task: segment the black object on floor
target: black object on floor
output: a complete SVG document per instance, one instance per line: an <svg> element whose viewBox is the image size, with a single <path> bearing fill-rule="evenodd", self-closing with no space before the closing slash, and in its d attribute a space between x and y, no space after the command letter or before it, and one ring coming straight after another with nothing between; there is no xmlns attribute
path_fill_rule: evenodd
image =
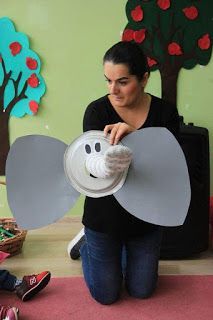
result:
<svg viewBox="0 0 213 320"><path fill-rule="evenodd" d="M163 237L160 258L163 259L180 259L189 257L195 254L199 253L208 249L209 241L209 210L210 188L210 175L209 152L209 136L208 131L206 128L194 126L192 123L187 125L183 124L183 117L180 128L180 143L186 158L189 172L191 187L191 202L185 222L182 226L174 227L165 227Z"/></svg>
<svg viewBox="0 0 213 320"><path fill-rule="evenodd" d="M76 260L80 258L80 248L85 241L85 236L83 235L80 239L74 246L71 250L70 252L70 256L72 260Z"/></svg>

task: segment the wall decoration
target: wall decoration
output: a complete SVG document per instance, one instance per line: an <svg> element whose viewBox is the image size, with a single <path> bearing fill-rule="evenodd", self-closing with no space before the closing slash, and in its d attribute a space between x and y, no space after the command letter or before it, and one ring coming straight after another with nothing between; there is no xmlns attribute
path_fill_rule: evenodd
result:
<svg viewBox="0 0 213 320"><path fill-rule="evenodd" d="M161 76L162 88L162 96L161 97L177 105L177 85L178 75L181 68L191 69L198 64L203 65L207 65L210 61L212 50L213 28L213 0L148 0L128 0L126 6L126 14L128 19L128 23L123 32L122 41L134 41L140 45L143 49L148 58L148 63L150 67L151 71L159 70Z"/></svg>
<svg viewBox="0 0 213 320"><path fill-rule="evenodd" d="M44 80L40 74L41 63L37 54L29 48L29 40L25 34L16 31L12 21L6 17L0 18L0 175L5 175L5 165L10 146L9 139L9 122L10 116L21 117L25 115L34 115L38 112L40 100L45 92L45 84Z"/></svg>

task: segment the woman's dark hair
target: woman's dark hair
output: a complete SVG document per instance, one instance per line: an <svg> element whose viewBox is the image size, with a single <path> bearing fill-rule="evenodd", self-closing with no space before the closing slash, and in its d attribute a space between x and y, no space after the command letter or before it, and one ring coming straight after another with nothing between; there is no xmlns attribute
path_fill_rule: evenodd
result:
<svg viewBox="0 0 213 320"><path fill-rule="evenodd" d="M110 49L108 49L103 58L103 63L108 62L106 61L111 62L114 64L124 64L128 67L130 75L134 75L139 79L137 80L142 80L143 77L146 72L150 73L149 67L147 62L147 58L142 50L139 45L138 45L134 42L121 41L112 46Z"/></svg>

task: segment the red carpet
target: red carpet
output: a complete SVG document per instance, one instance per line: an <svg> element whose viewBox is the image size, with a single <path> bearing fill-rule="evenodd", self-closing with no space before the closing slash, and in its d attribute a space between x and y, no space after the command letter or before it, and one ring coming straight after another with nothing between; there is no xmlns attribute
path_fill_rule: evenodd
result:
<svg viewBox="0 0 213 320"><path fill-rule="evenodd" d="M0 294L0 304L11 304L20 308L20 320L213 320L213 276L160 276L158 289L151 299L143 300L134 299L124 294L120 301L110 306L104 306L99 304L92 299L85 285L84 281L81 277L59 278L53 278L45 289L36 297L32 300L27 302L22 302L12 293L6 293L2 291Z"/></svg>

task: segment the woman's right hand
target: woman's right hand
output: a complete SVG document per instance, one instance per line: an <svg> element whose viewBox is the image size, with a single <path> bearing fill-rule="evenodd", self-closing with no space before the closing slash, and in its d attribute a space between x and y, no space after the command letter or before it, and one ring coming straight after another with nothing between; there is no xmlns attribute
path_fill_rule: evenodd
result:
<svg viewBox="0 0 213 320"><path fill-rule="evenodd" d="M136 131L137 130L133 127L123 122L118 122L118 123L106 125L104 129L104 133L106 137L107 134L110 134L110 144L112 145L116 145L123 137L132 132Z"/></svg>

